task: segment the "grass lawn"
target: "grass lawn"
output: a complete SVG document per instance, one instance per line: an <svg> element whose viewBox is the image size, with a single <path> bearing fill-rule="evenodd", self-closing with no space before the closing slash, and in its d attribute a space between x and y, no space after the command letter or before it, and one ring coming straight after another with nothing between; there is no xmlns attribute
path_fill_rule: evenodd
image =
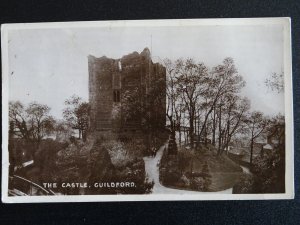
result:
<svg viewBox="0 0 300 225"><path fill-rule="evenodd" d="M186 162L183 171L185 174L190 173L195 173L193 174L201 173L205 164L208 164L209 173L211 176L211 183L208 188L208 191L214 192L216 191L220 191L231 188L237 183L240 177L243 173L242 168L237 164L227 157L226 153L220 156L217 156L217 151L212 145L208 146L203 145L197 150L192 150L183 148L179 148L179 152L178 157L182 157L183 154L186 158Z"/></svg>
<svg viewBox="0 0 300 225"><path fill-rule="evenodd" d="M220 173L215 172L217 173L211 173L212 177L212 182L209 187L209 191L216 192L214 191L219 191L228 189L233 187L233 185L237 183L239 179L242 174L242 172L223 172L225 173L219 172Z"/></svg>

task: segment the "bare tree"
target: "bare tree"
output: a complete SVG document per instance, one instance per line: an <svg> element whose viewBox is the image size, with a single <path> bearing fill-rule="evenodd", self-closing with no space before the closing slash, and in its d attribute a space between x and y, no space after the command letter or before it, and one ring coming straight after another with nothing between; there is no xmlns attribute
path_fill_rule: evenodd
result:
<svg viewBox="0 0 300 225"><path fill-rule="evenodd" d="M284 73L282 72L280 73L272 73L272 75L267 79L265 81L266 86L273 91L278 91L276 92L280 93L284 91Z"/></svg>
<svg viewBox="0 0 300 225"><path fill-rule="evenodd" d="M205 92L206 88L202 88L207 84L208 78L208 70L206 66L202 63L195 63L192 59L185 60L176 60L176 70L177 78L176 83L178 87L177 90L182 94L182 98L185 104L187 110L189 123L189 133L191 145L194 146L194 125L196 117L196 113L197 111L196 106L201 97Z"/></svg>
<svg viewBox="0 0 300 225"><path fill-rule="evenodd" d="M206 87L203 92L204 94L203 96L205 100L205 104L203 106L206 108L201 130L200 131L200 135L201 137L206 127L207 122L211 113L214 112L214 117L213 115L214 120L212 124L214 128L214 136L216 132L215 129L217 128L216 123L216 115L219 114L219 125L220 125L222 113L222 108L223 102L224 96L238 94L243 87L245 86L245 82L240 74L239 75L235 66L232 58L227 58L222 62L224 63L213 68L208 79L207 80ZM215 142L214 138L213 136L213 142ZM219 130L220 133L220 127Z"/></svg>
<svg viewBox="0 0 300 225"><path fill-rule="evenodd" d="M180 127L181 121L187 120L189 125L189 135L190 141L194 146L195 136L196 133L199 139L207 140L208 135L212 134L213 144L216 144L216 134L219 134L219 147L222 152L221 144L228 143L241 123L239 118L238 123L233 125L228 121L226 130L222 130L222 124L226 118L222 114L229 112L223 102L231 96L236 96L240 93L241 88L245 86L245 82L238 73L235 67L234 62L231 58L226 58L221 65L214 67L210 73L208 69L203 63L197 63L190 59L185 60L179 59L173 63L169 60L165 60L165 64L168 77L167 82L167 116L170 122L172 132L175 132L176 127ZM237 114L237 108L232 106L236 103L232 103L229 111L234 110L234 113L231 113L228 120L233 120L233 115ZM245 103L241 113L244 114L247 108Z"/></svg>
<svg viewBox="0 0 300 225"><path fill-rule="evenodd" d="M166 68L166 73L167 77L166 81L167 85L166 86L167 104L166 115L169 120L170 124L171 131L174 135L175 134L176 112L176 106L178 102L178 98L181 94L177 92L176 80L175 65L171 60L165 58L164 63L164 64Z"/></svg>
<svg viewBox="0 0 300 225"><path fill-rule="evenodd" d="M167 77L166 82L166 88L167 104L166 115L170 123L171 133L172 131L173 136L175 136L175 131L178 131L179 135L179 143L181 146L182 135L182 131L185 132L182 129L182 124L184 124L183 120L185 120L185 112L187 111L187 107L184 101L184 95L181 91L180 93L180 88L178 80L178 76L179 74L177 72L176 67L181 60L178 60L174 62L168 59L164 59L164 65L166 68L166 73Z"/></svg>
<svg viewBox="0 0 300 225"><path fill-rule="evenodd" d="M250 135L250 166L252 166L253 158L253 150L255 139L261 135L262 133L266 128L268 123L267 119L263 116L263 113L258 111L254 111L244 121L248 127Z"/></svg>
<svg viewBox="0 0 300 225"><path fill-rule="evenodd" d="M218 153L219 155L223 153L226 148L228 151L229 143L230 143L233 136L238 132L239 132L242 127L243 123L241 123L245 120L246 114L250 108L250 101L246 98L240 98L239 96L233 95L235 96L227 96L226 100L224 101L224 105L223 114L224 118L222 120L219 136L220 143L219 144Z"/></svg>

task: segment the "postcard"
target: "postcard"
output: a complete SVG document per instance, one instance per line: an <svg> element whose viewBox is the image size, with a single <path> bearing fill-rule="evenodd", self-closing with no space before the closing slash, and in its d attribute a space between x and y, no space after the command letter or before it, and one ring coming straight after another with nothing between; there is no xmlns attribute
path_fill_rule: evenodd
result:
<svg viewBox="0 0 300 225"><path fill-rule="evenodd" d="M244 18L240 19L203 19L112 21L5 24L1 26L2 83L2 201L6 203L49 202L132 201L223 200L289 199L294 198L293 154L293 126L291 37L290 18Z"/></svg>

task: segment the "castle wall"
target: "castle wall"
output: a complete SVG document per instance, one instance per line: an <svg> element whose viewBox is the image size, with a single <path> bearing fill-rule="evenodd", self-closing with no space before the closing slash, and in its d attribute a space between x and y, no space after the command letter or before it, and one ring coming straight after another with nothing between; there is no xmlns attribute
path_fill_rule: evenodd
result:
<svg viewBox="0 0 300 225"><path fill-rule="evenodd" d="M97 130L101 129L102 130L110 130L112 125L111 116L112 109L113 105L112 86L112 78L111 80L112 72L112 68L114 63L113 60L103 57L98 59L90 55L89 60L89 99L91 108L90 117L90 125L92 130L96 129Z"/></svg>
<svg viewBox="0 0 300 225"><path fill-rule="evenodd" d="M110 59L106 57L97 58L93 56L88 56L89 70L89 99L91 107L90 118L90 124L91 130L101 131L108 130L139 130L141 125L141 117L136 116L130 119L124 120L124 114L121 106L126 92L131 92L136 89L142 92L142 95L148 92L152 82L156 79L160 78L165 81L166 72L164 67L159 64L153 64L150 57L150 51L146 48L141 54L134 52L119 59ZM165 127L165 112L166 108L165 103L166 99L164 94L162 99L163 105L155 110L156 117L160 118L162 127Z"/></svg>

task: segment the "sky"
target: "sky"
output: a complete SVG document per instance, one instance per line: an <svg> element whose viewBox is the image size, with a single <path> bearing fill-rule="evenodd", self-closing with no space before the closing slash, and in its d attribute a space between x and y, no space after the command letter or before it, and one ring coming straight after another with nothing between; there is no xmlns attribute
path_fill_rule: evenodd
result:
<svg viewBox="0 0 300 225"><path fill-rule="evenodd" d="M232 57L239 73L246 80L246 85L241 94L251 100L251 110L259 110L269 115L274 115L278 113L284 113L284 96L267 89L264 82L273 72L279 73L284 70L283 65L283 25L270 25L242 26L238 25L216 26L204 26L145 27L114 27L64 28L30 29L10 30L8 35L9 43L8 51L9 63L9 100L19 100L25 104L34 101L50 106L52 115L57 118L61 118L65 99L75 94L88 101L88 65L87 56L92 55L99 57L104 55L111 58L119 58L134 51L140 52L147 46L152 52L153 60L159 62L165 58L173 60L180 58L192 58L198 62L202 62L210 68L222 63L223 59L227 57Z"/></svg>

